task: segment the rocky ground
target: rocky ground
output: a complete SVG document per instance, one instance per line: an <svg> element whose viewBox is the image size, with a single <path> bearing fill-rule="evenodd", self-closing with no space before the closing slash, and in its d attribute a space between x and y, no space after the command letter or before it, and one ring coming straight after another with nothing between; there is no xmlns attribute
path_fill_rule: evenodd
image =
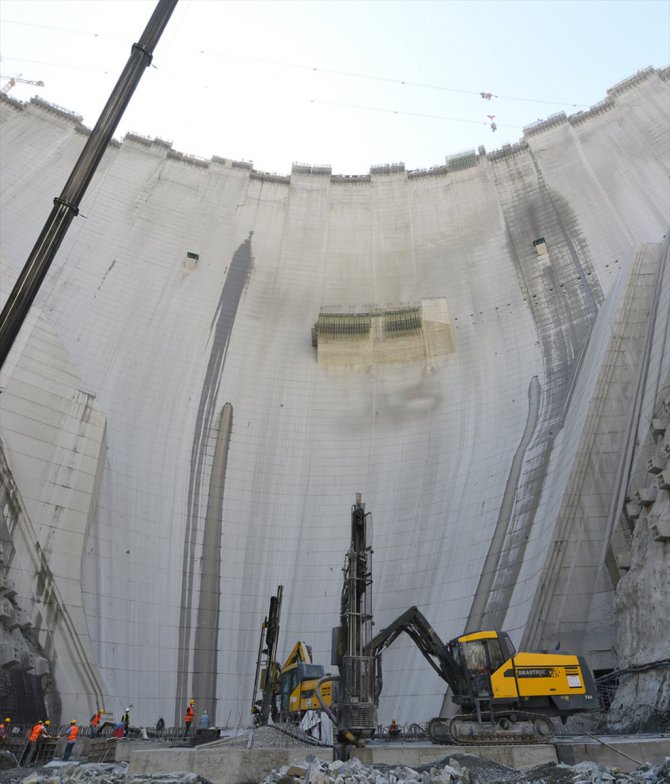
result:
<svg viewBox="0 0 670 784"><path fill-rule="evenodd" d="M499 764L469 754L455 754L429 765L415 767L374 765L366 766L355 759L348 762L321 763L314 757L308 757L301 762L271 773L258 784L562 784L670 784L670 756L662 764L646 766L631 772L623 772L589 763L583 763L573 766L546 764L521 773ZM0 770L0 784L207 784L207 780L193 773L172 773L148 775L128 775L126 764L72 764L56 767L47 766L31 769Z"/></svg>
<svg viewBox="0 0 670 784"><path fill-rule="evenodd" d="M100 763L80 764L75 762L68 765L63 765L56 767L48 766L23 769L0 770L0 784L207 784L207 780L194 773L181 773L155 774L151 776L127 774L127 763Z"/></svg>
<svg viewBox="0 0 670 784"><path fill-rule="evenodd" d="M356 759L346 762L322 762L312 754L294 765L274 771L256 784L670 784L670 757L657 764L650 764L628 772L596 765L589 762L571 766L560 764L547 764L521 772L465 752L449 754L439 761L420 766L364 765ZM129 775L127 763L96 763L55 761L43 767L17 769L11 759L0 758L0 784L208 784L207 780L194 773L174 773L146 775ZM288 733L277 727L263 727L225 740L221 745L227 748L262 748L304 746L305 736L294 729Z"/></svg>
<svg viewBox="0 0 670 784"><path fill-rule="evenodd" d="M583 763L573 766L558 764L546 764L526 771L520 772L482 758L467 754L454 754L438 762L416 767L375 765L366 767L358 761L323 763L314 758L307 758L304 762L272 773L263 780L260 784L519 784L523 782L527 784L670 784L670 756L662 764L646 766L633 772L624 772L590 763Z"/></svg>

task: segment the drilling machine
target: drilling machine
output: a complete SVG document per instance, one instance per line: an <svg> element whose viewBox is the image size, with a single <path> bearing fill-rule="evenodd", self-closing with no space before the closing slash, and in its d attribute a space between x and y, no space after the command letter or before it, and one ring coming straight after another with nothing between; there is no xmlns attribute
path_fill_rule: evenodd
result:
<svg viewBox="0 0 670 784"><path fill-rule="evenodd" d="M362 747L375 731L377 723L375 699L375 657L367 652L372 638L372 583L371 570L372 549L368 542L368 532L371 527L370 516L361 500L361 494L357 492L355 502L351 510L351 544L345 558L343 587L340 610L340 625L333 629L333 663L339 667L336 708L328 713L337 728L336 753L340 759L349 759L352 746Z"/></svg>

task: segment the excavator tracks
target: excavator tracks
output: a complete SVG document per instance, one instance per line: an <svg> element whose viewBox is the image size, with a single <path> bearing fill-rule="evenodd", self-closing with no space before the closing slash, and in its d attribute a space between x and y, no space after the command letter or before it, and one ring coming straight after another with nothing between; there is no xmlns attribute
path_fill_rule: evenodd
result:
<svg viewBox="0 0 670 784"><path fill-rule="evenodd" d="M427 733L433 743L444 745L452 744L467 746L496 745L523 745L548 743L554 735L554 727L550 718L542 714L514 711L496 714L494 723L487 721L478 722L476 716L462 714L450 719L435 718L430 721Z"/></svg>

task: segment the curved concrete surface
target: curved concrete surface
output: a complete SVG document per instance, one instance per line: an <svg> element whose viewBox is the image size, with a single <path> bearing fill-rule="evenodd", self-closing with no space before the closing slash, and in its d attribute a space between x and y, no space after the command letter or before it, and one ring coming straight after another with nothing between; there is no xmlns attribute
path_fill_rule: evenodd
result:
<svg viewBox="0 0 670 784"><path fill-rule="evenodd" d="M427 172L406 172L402 166L375 167L360 177L331 176L330 169L295 166L290 176L276 177L224 158L202 161L173 151L168 143L131 136L108 150L0 377L0 434L4 462L0 529L7 614L24 625L4 623L2 665L49 673L49 710L86 719L97 703L117 713L132 702L132 723L178 722L190 695L221 725L248 722L260 625L278 583L284 586L280 653L304 638L318 661L330 662L330 630L337 622L350 506L360 491L373 520L375 618L380 627L416 604L445 640L475 626L505 627L518 645L554 645L586 654L596 670L616 667L614 593L632 544L618 533L632 465L631 433L646 433L668 387L668 348L663 341L670 309L667 245L670 159L668 71L645 70L615 88L591 111L530 126L517 146L456 156ZM86 138L75 116L36 100L23 106L3 96L0 105L2 168L1 296L5 299ZM386 653L382 719L419 722L439 713L444 687L406 639ZM636 399L645 400L634 423L629 415Z"/></svg>

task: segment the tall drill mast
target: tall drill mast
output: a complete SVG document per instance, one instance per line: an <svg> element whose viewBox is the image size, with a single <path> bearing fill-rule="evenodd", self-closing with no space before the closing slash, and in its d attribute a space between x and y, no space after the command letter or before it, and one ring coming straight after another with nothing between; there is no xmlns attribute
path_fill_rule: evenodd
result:
<svg viewBox="0 0 670 784"><path fill-rule="evenodd" d="M276 595L271 597L269 611L262 625L258 653L252 701L252 713L255 727L267 725L272 712L275 685L277 680L279 665L276 659L278 642L283 586L279 585Z"/></svg>
<svg viewBox="0 0 670 784"><path fill-rule="evenodd" d="M351 510L351 543L345 559L344 577L335 661L339 669L339 697L337 711L338 738L347 748L352 745L363 746L366 740L371 737L376 727L376 709L374 697L374 657L367 653L372 636L372 571L371 567L372 549L368 543L369 513L365 514L365 506L361 501L361 494L356 494L356 501ZM343 757L349 756L345 747Z"/></svg>

